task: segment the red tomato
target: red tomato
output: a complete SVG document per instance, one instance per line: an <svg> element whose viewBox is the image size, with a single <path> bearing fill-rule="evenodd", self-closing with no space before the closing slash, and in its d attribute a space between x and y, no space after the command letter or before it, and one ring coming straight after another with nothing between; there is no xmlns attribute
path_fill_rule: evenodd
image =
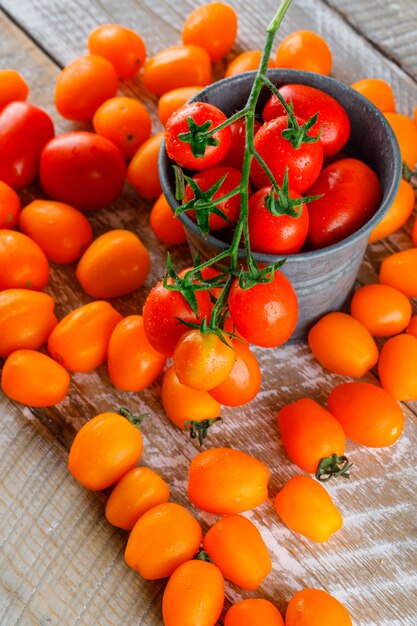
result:
<svg viewBox="0 0 417 626"><path fill-rule="evenodd" d="M382 189L377 175L364 163L356 159L348 158L335 162L324 169L313 186L308 191L309 195L324 195L310 204L309 211L310 222L307 240L313 249L317 249L332 245L353 234L369 220L379 207L382 196Z"/></svg>
<svg viewBox="0 0 417 626"><path fill-rule="evenodd" d="M42 110L26 102L17 101L9 104L0 112L0 180L14 188L20 188L32 182L38 174L40 156L43 148L54 135L54 125L49 115Z"/></svg>
<svg viewBox="0 0 417 626"><path fill-rule="evenodd" d="M350 137L350 122L346 112L340 104L330 95L316 88L300 84L292 84L280 87L279 92L288 104L292 102L295 114L303 119L308 120L318 112L318 118L312 129L311 136L317 136L321 130L320 139L323 145L324 158L337 154L344 146ZM267 122L286 113L277 97L273 94L263 110L263 120Z"/></svg>
<svg viewBox="0 0 417 626"><path fill-rule="evenodd" d="M179 137L179 135L190 133L189 118L199 127L210 121L211 123L207 130L211 130L228 119L221 110L211 104L198 102L185 104L168 119L164 136L166 149L169 157L174 160L182 167L194 170L206 169L220 163L229 149L231 142L231 131L229 126L214 134L212 138L217 141L218 145L209 145L202 149L201 156L195 156L192 152L190 144Z"/></svg>
<svg viewBox="0 0 417 626"><path fill-rule="evenodd" d="M21 206L20 198L19 197L12 187L0 180L0 229L8 229L12 228L17 224L19 217Z"/></svg>
<svg viewBox="0 0 417 626"><path fill-rule="evenodd" d="M308 209L306 204L299 204L299 217L292 217L288 215L275 216L266 208L265 199L272 191L272 187L265 187L257 191L250 199L249 204L249 219L248 219L250 238L252 249L259 252L271 254L291 254L299 251L302 247L307 236L309 223L309 216ZM301 196L291 190L289 194L291 198L300 198Z"/></svg>
<svg viewBox="0 0 417 626"><path fill-rule="evenodd" d="M126 167L123 157L120 152L109 140L92 133L81 131L65 133L55 138L47 144L41 154L40 171L41 184L45 192L54 199L71 205L83 210L95 210L114 202L122 191L126 174Z"/></svg>
<svg viewBox="0 0 417 626"><path fill-rule="evenodd" d="M296 326L298 315L298 304L295 292L289 280L279 271L275 270L273 280L268 283L258 284L248 289L242 289L239 285L239 281L235 280L230 291L229 300L230 315L239 333L250 342L263 347L276 347L285 342L292 334Z"/></svg>
<svg viewBox="0 0 417 626"><path fill-rule="evenodd" d="M320 140L313 143L303 143L299 148L295 148L288 139L283 137L282 132L288 128L288 121L287 116L281 116L264 124L255 136L254 147L269 167L278 184L282 184L287 168L289 187L300 194L304 193L316 180L319 175L323 162L323 146ZM259 163L253 160L251 168L251 179L258 188L270 185L270 179ZM296 118L300 126L306 122L300 118ZM310 130L307 135L313 136Z"/></svg>
<svg viewBox="0 0 417 626"><path fill-rule="evenodd" d="M246 118L242 118L237 120L230 125L231 134L232 134L230 147L225 157L222 162L222 165L227 165L240 170L243 164L246 136L245 138L246 126ZM261 127L261 123L257 120L254 120L254 135L258 132Z"/></svg>
<svg viewBox="0 0 417 626"><path fill-rule="evenodd" d="M5 229L0 231L0 291L5 289L22 288L37 290L43 290L48 283L49 273L49 268L48 261L43 251L33 240L21 233L14 231Z"/></svg>

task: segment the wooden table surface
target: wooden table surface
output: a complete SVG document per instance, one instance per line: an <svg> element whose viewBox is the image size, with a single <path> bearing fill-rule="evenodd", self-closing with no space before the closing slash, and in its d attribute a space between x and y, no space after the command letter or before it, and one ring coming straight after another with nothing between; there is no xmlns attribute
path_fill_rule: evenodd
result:
<svg viewBox="0 0 417 626"><path fill-rule="evenodd" d="M69 397L57 409L32 411L1 398L0 449L0 545L0 625L147 626L162 624L161 601L164 581L146 582L124 564L123 552L127 534L110 527L103 515L104 496L83 490L66 471L67 448L76 431L85 420L122 403L150 414L143 427L145 446L142 462L160 472L170 484L173 499L191 508L186 496L187 465L197 452L197 445L167 421L160 402L160 380L142 394L128 394L112 389L104 366L91 374L75 374ZM256 595L272 599L283 612L290 597L302 587L320 587L335 595L349 608L355 626L417 626L416 522L416 403L403 406L408 421L400 442L385 450L370 450L348 443L348 452L354 464L351 481L336 480L327 486L344 516L344 528L322 546L289 532L280 522L269 501L248 515L258 526L273 556L273 571L257 593L245 593L227 584L227 602ZM31 87L30 101L45 108L53 117L58 131L75 127L59 118L53 106L54 85L61 67L86 51L87 33L100 23L116 22L135 28L145 39L149 55L178 42L183 19L202 0L1 0L0 5L0 67L18 68ZM394 88L400 112L410 114L417 103L417 3L413 0L295 0L283 25L280 36L304 27L322 33L334 52L334 76L349 83L369 75L387 79ZM333 386L344 379L324 371L313 359L305 343L270 350L255 350L261 360L264 377L261 394L247 407L222 411L223 425L212 429L208 445L240 447L266 462L271 470L271 496L297 471L284 454L275 423L276 410L288 402L307 395L323 403ZM90 216L95 235L118 226L136 231L152 252L152 271L144 286L132 296L113 302L124 315L139 312L147 292L163 272L167 249L156 240L148 225L149 205L127 188L121 199L111 207ZM273 0L251 3L240 0L228 0L239 14L239 36L233 55L242 50L263 47L263 30L278 3ZM88 301L75 280L74 267L54 267L48 291L57 298L59 316ZM361 284L375 282L382 258L400 249L411 247L410 222L403 230L369 248L358 279ZM123 93L140 97L152 112L155 132L159 130L155 98L146 93L139 78L121 85ZM174 251L174 260L181 266L190 261L186 246ZM215 518L194 510L205 529ZM24 193L27 201L37 192L35 188Z"/></svg>

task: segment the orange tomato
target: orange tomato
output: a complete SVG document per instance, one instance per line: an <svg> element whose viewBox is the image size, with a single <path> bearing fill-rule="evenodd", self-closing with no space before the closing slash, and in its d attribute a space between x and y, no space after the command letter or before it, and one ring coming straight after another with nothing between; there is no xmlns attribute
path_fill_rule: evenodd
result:
<svg viewBox="0 0 417 626"><path fill-rule="evenodd" d="M308 588L299 591L293 596L288 605L285 618L285 622L286 626L323 626L323 624L328 624L334 626L352 626L352 622L349 614L346 608L335 598L323 590Z"/></svg>
<svg viewBox="0 0 417 626"><path fill-rule="evenodd" d="M89 55L78 58L63 69L57 80L55 92L55 102L58 112L65 118L76 121L87 121L92 119L96 111L101 104L116 94L118 87L118 77L112 64L104 58L93 55Z"/></svg>
<svg viewBox="0 0 417 626"><path fill-rule="evenodd" d="M132 232L125 230L111 230L98 237L86 250L77 265L76 276L85 292L94 298L107 299L126 295L138 289L144 282L150 270L150 257L147 250L139 238Z"/></svg>
<svg viewBox="0 0 417 626"><path fill-rule="evenodd" d="M261 50L248 50L238 55L228 66L225 75L225 77L233 76L241 73L258 69L261 60L262 52ZM273 60L269 59L267 67L270 68L275 68L276 66Z"/></svg>
<svg viewBox="0 0 417 626"><path fill-rule="evenodd" d="M417 161L417 129L412 119L405 115L401 114L388 112L384 114L387 120L391 126L395 134L398 141L402 158L411 169L413 169Z"/></svg>
<svg viewBox="0 0 417 626"><path fill-rule="evenodd" d="M86 422L78 432L71 446L68 459L68 468L70 472L82 485L91 490L95 491L104 489L119 481L126 473L134 467L141 455L143 448L143 443L140 431L125 417L117 413L108 412L98 415Z"/></svg>
<svg viewBox="0 0 417 626"><path fill-rule="evenodd" d="M137 571L144 579L153 580L170 576L178 566L194 557L198 551L202 537L202 531L199 523L184 507L174 503L163 503L152 508L142 515L135 524L129 536L125 552L125 559L128 565Z"/></svg>
<svg viewBox="0 0 417 626"><path fill-rule="evenodd" d="M160 374L166 362L166 356L159 353L151 346L145 334L143 324L143 317L138 315L131 315L121 320L115 327L110 338L107 357L109 374L113 385L126 391L141 391L148 387Z"/></svg>
<svg viewBox="0 0 417 626"><path fill-rule="evenodd" d="M69 374L63 367L46 355L32 350L20 349L11 353L7 358L3 366L1 374L1 386L4 393L13 400L34 407L45 407L57 404L63 400L67 394L70 382Z"/></svg>
<svg viewBox="0 0 417 626"><path fill-rule="evenodd" d="M0 180L0 229L11 229L17 224L21 207L20 199L15 190L4 182Z"/></svg>
<svg viewBox="0 0 417 626"><path fill-rule="evenodd" d="M412 239L414 246L416 246L417 248L417 217L414 222L412 233Z"/></svg>
<svg viewBox="0 0 417 626"><path fill-rule="evenodd" d="M330 74L332 63L332 55L329 47L322 37L316 33L305 30L293 32L289 35L279 44L276 55L276 67L296 69L314 72L326 75Z"/></svg>
<svg viewBox="0 0 417 626"><path fill-rule="evenodd" d="M94 29L90 34L88 38L88 47L91 54L104 58L112 64L117 74L121 78L131 78L136 75L143 65L146 57L146 47L141 37L134 31L126 27L115 24L105 24Z"/></svg>
<svg viewBox="0 0 417 626"><path fill-rule="evenodd" d="M165 125L170 116L204 88L203 86L191 86L171 90L163 94L158 101L158 113L159 119L163 125Z"/></svg>
<svg viewBox="0 0 417 626"><path fill-rule="evenodd" d="M48 282L49 274L49 268L48 261L43 251L33 240L21 233L12 230L2 229L0 232L0 290L19 288L23 288L35 290L40 290L44 289Z"/></svg>
<svg viewBox="0 0 417 626"><path fill-rule="evenodd" d="M229 448L212 448L197 455L191 462L188 481L188 496L194 505L205 511L221 515L239 513L249 510L265 502L268 496L268 484L270 473L266 465L252 456L242 451Z"/></svg>
<svg viewBox="0 0 417 626"><path fill-rule="evenodd" d="M122 320L122 316L106 301L95 301L75 309L68 314L59 322L50 335L48 341L48 350L52 357L67 369L73 372L87 372L97 367L106 360L109 341L115 326Z"/></svg>
<svg viewBox="0 0 417 626"><path fill-rule="evenodd" d="M417 298L417 248L411 248L386 257L382 263L379 278L381 283L392 287L398 290L408 297L413 298Z"/></svg>
<svg viewBox="0 0 417 626"><path fill-rule="evenodd" d="M151 118L147 110L138 100L128 97L116 97L106 100L96 111L93 118L93 124L95 132L111 141L120 151L126 159L130 159L141 145L150 137L151 131Z"/></svg>
<svg viewBox="0 0 417 626"><path fill-rule="evenodd" d="M402 227L406 222L412 213L416 200L414 190L410 183L401 178L401 180L398 192L391 206L386 214L372 231L368 243L372 243L390 235Z"/></svg>
<svg viewBox="0 0 417 626"><path fill-rule="evenodd" d="M197 85L201 85L205 86L211 82L211 62L209 54L202 47L195 45L176 45L163 50L159 52L148 60L145 65L143 77L143 81L146 88L151 92L160 96L169 91L183 87L187 87Z"/></svg>
<svg viewBox="0 0 417 626"><path fill-rule="evenodd" d="M316 473L321 461L325 460L335 454L339 457L344 455L345 443L345 435L342 428L334 416L313 400L308 398L304 398L298 401L293 402L285 406L278 412L277 419L284 447L291 460L303 470L310 473Z"/></svg>
<svg viewBox="0 0 417 626"><path fill-rule="evenodd" d="M382 284L371 284L360 288L354 294L351 304L351 315L365 326L374 337L385 337L397 334L405 330L411 318L412 308L409 299L402 293L396 289Z"/></svg>
<svg viewBox="0 0 417 626"><path fill-rule="evenodd" d="M329 409L339 422L347 436L353 441L361 445L377 448L388 446L395 442L400 436L404 427L404 416L400 406L387 391L369 383L357 382L352 382L335 386L328 399Z"/></svg>
<svg viewBox="0 0 417 626"><path fill-rule="evenodd" d="M13 69L0 69L0 110L10 103L16 101L26 101L29 92L29 88L19 72Z"/></svg>
<svg viewBox="0 0 417 626"><path fill-rule="evenodd" d="M170 492L168 485L157 473L146 467L135 467L124 475L114 488L107 502L105 513L106 519L113 525L126 530L130 531L141 516L150 509L169 500Z"/></svg>
<svg viewBox="0 0 417 626"><path fill-rule="evenodd" d="M19 226L22 231L39 245L49 260L58 263L70 263L80 258L84 251L90 244L92 240L92 231L89 221L80 211L67 204L50 200L35 200L25 206L20 215Z"/></svg>
<svg viewBox="0 0 417 626"><path fill-rule="evenodd" d="M384 345L381 352L378 368L380 378L383 388L395 398L402 401L412 401L417 400L417 337L410 333L398 335L388 340Z"/></svg>
<svg viewBox="0 0 417 626"><path fill-rule="evenodd" d="M406 332L411 334L417 337L417 315L414 315L411 319L406 331Z"/></svg>
<svg viewBox="0 0 417 626"><path fill-rule="evenodd" d="M214 565L208 562L200 560L192 560L184 563L177 568L170 578L164 592L162 603L163 622L165 626L215 626L222 612L224 600L224 580L218 568Z"/></svg>
<svg viewBox="0 0 417 626"><path fill-rule="evenodd" d="M378 361L378 348L370 333L359 321L347 314L338 312L332 312L321 318L310 331L308 337L308 342L315 357L325 368L333 372L352 377L361 377L373 367Z"/></svg>
<svg viewBox="0 0 417 626"><path fill-rule="evenodd" d="M55 302L51 296L45 293L24 289L11 289L0 292L0 356L5 357L15 350L22 349L39 349L45 342L58 322L54 312Z"/></svg>
<svg viewBox="0 0 417 626"><path fill-rule="evenodd" d="M204 537L203 548L222 573L224 577L244 589L252 590L258 588L264 579L270 572L272 568L271 560L266 546L259 531L250 520L240 515L227 515L213 525Z"/></svg>
<svg viewBox="0 0 417 626"><path fill-rule="evenodd" d="M175 245L185 242L187 239L184 227L179 217L175 216L163 194L161 194L153 206L150 213L150 225L157 238L166 245Z"/></svg>
<svg viewBox="0 0 417 626"><path fill-rule="evenodd" d="M230 6L221 2L209 2L193 10L191 14L186 18L182 31L182 40L184 44L195 44L205 49L209 55L212 61L217 61L229 52L233 46L237 35L237 16L235 10Z"/></svg>
<svg viewBox="0 0 417 626"><path fill-rule="evenodd" d="M217 386L210 390L210 395L221 404L228 406L240 406L247 403L253 399L259 391L262 381L260 368L257 359L246 343L238 339L233 339L232 344L234 351L234 356L235 360L231 371L227 378Z"/></svg>
<svg viewBox="0 0 417 626"><path fill-rule="evenodd" d="M300 475L291 478L276 496L274 502L275 509L282 520L290 529L316 542L326 542L332 534L341 528L343 521L341 514L334 504L330 496L322 485L309 476Z"/></svg>
<svg viewBox="0 0 417 626"><path fill-rule="evenodd" d="M225 616L224 626L285 626L283 618L277 608L270 601L260 598L252 598L239 601L230 607Z"/></svg>
<svg viewBox="0 0 417 626"><path fill-rule="evenodd" d="M395 112L396 108L395 103L395 97L391 86L385 81L381 79L371 78L363 79L352 84L351 87L357 91L369 100L379 109L383 112Z"/></svg>
<svg viewBox="0 0 417 626"><path fill-rule="evenodd" d="M161 187L158 170L158 161L160 148L164 133L162 132L153 136L142 144L134 155L127 168L127 180L139 195L147 199L153 198L161 194Z"/></svg>

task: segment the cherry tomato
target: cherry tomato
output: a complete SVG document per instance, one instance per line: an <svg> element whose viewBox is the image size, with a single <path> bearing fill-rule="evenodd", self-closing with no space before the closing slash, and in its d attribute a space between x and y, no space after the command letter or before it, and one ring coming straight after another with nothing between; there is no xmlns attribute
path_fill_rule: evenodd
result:
<svg viewBox="0 0 417 626"><path fill-rule="evenodd" d="M204 88L203 86L192 86L188 87L185 87L174 89L163 94L158 101L158 116L161 123L165 125L170 116L186 103Z"/></svg>
<svg viewBox="0 0 417 626"><path fill-rule="evenodd" d="M259 365L257 359L246 344L239 339L233 339L232 343L235 354L235 361L232 369L226 380L217 386L210 390L210 395L221 404L228 406L240 406L247 403L253 399L259 391L261 384L261 374Z"/></svg>
<svg viewBox="0 0 417 626"><path fill-rule="evenodd" d="M387 120L391 126L395 134L398 141L402 158L411 169L413 169L417 161L417 129L412 119L405 115L389 112L384 114Z"/></svg>
<svg viewBox="0 0 417 626"><path fill-rule="evenodd" d="M395 398L402 401L412 401L417 400L417 337L410 333L398 335L388 340L384 345L381 352L378 368L379 375L383 388Z"/></svg>
<svg viewBox="0 0 417 626"><path fill-rule="evenodd" d="M198 551L202 537L202 531L199 523L185 508L175 503L164 503L156 506L144 513L135 524L129 536L125 552L125 559L128 565L137 571L144 579L153 580L170 576L178 566L192 558Z"/></svg>
<svg viewBox="0 0 417 626"><path fill-rule="evenodd" d="M157 473L146 467L135 467L124 475L114 488L108 499L105 510L106 519L113 525L126 530L130 531L138 520L144 513L158 505L165 503L169 500L170 492L168 485Z"/></svg>
<svg viewBox="0 0 417 626"><path fill-rule="evenodd" d="M310 219L307 240L313 249L317 249L332 245L348 237L360 228L369 220L379 207L382 196L382 189L378 177L367 165L356 159L347 158L336 162L326 167L320 174L317 180L308 191L309 195L322 195L322 197L311 203L309 207L309 215Z"/></svg>
<svg viewBox="0 0 417 626"><path fill-rule="evenodd" d="M1 374L1 386L4 393L13 400L34 407L45 407L57 404L63 400L67 394L71 378L65 369L45 354L31 350L20 349L11 353L7 358L3 366Z"/></svg>
<svg viewBox="0 0 417 626"><path fill-rule="evenodd" d="M116 97L106 100L96 111L93 118L93 126L97 134L106 138L112 142L126 159L132 158L138 148L150 137L151 131L151 118L145 107L137 99L126 97Z"/></svg>
<svg viewBox="0 0 417 626"><path fill-rule="evenodd" d="M39 245L49 260L58 263L70 263L78 259L88 247L92 240L92 229L87 219L81 212L69 205L58 202L46 200L35 200L26 205L20 215L19 226L21 230Z"/></svg>
<svg viewBox="0 0 417 626"><path fill-rule="evenodd" d="M277 608L270 602L262 598L252 598L239 601L230 607L225 616L224 626L285 626L283 618Z"/></svg>
<svg viewBox="0 0 417 626"><path fill-rule="evenodd" d="M278 493L274 500L275 509L285 525L292 530L314 541L321 542L327 541L331 535L342 527L343 521L341 514L334 504L330 496L322 485L309 476L299 475L290 479Z"/></svg>
<svg viewBox="0 0 417 626"><path fill-rule="evenodd" d="M381 284L372 284L359 288L354 295L351 304L351 312L352 316L360 321L369 331L375 337L385 337L397 334L406 329L411 318L412 310L410 302L406 296L399 291L391 287Z"/></svg>
<svg viewBox="0 0 417 626"><path fill-rule="evenodd" d="M218 568L214 565L208 562L200 560L192 560L184 563L177 568L170 578L164 592L162 603L163 622L165 626L196 626L215 626L222 612L224 600L224 580Z"/></svg>
<svg viewBox="0 0 417 626"><path fill-rule="evenodd" d="M309 226L309 212L306 204L299 204L299 217L294 217L287 215L273 215L268 209L265 201L272 191L272 187L264 187L251 196L249 203L249 212L248 221L251 245L252 249L259 252L271 254L293 254L301 249L306 239ZM301 198L300 195L290 190L290 198Z"/></svg>
<svg viewBox="0 0 417 626"><path fill-rule="evenodd" d="M21 202L19 197L12 187L0 180L0 229L11 229L18 223L21 207Z"/></svg>
<svg viewBox="0 0 417 626"><path fill-rule="evenodd" d="M128 419L117 413L108 412L100 414L86 422L78 432L71 446L68 459L68 468L71 474L85 487L94 491L105 489L116 483L130 470L134 467L142 454L143 444L141 433Z"/></svg>
<svg viewBox="0 0 417 626"><path fill-rule="evenodd" d="M166 413L170 420L177 426L183 430L187 421L200 422L217 418L220 414L220 404L206 391L201 391L190 388L180 383L175 373L173 365L165 371L162 384L162 403Z"/></svg>
<svg viewBox="0 0 417 626"><path fill-rule="evenodd" d="M93 133L81 131L62 134L49 142L42 151L40 165L40 181L45 192L54 199L71 205L83 210L96 210L114 202L120 194L123 188L126 172L125 162L120 152L110 141Z"/></svg>
<svg viewBox="0 0 417 626"><path fill-rule="evenodd" d="M158 239L163 243L167 245L174 245L184 243L187 239L184 227L179 217L175 216L164 195L165 194L161 194L153 206L149 217L152 230Z"/></svg>
<svg viewBox="0 0 417 626"><path fill-rule="evenodd" d="M232 285L229 297L229 308L232 319L239 333L246 339L253 344L265 347L276 347L285 342L292 334L296 326L298 315L298 304L296 294L289 280L279 271L275 270L272 282L258 284L248 289L241 288L237 279Z"/></svg>
<svg viewBox="0 0 417 626"><path fill-rule="evenodd" d="M194 156L191 149L191 145L178 136L182 134L190 132L190 117L195 125L201 126L210 121L209 130L215 128L227 119L223 112L212 104L197 102L192 102L185 105L176 111L167 121L164 136L165 146L169 157L174 160L182 167L194 170L206 169L220 163L226 154L231 144L231 131L228 126L213 134L212 138L216 141L218 145L208 145L202 156Z"/></svg>
<svg viewBox="0 0 417 626"><path fill-rule="evenodd" d="M97 367L106 360L109 341L115 326L122 320L122 316L108 303L103 301L96 301L74 309L59 322L50 335L48 341L48 350L52 357L67 369L73 372L87 372Z"/></svg>
<svg viewBox="0 0 417 626"><path fill-rule="evenodd" d="M312 129L311 136L319 136L323 146L324 158L337 154L348 141L350 134L350 122L346 112L336 99L321 90L302 84L292 84L283 86L278 90L288 105L292 102L295 115L307 121L318 112L318 118ZM276 96L273 94L263 110L263 118L266 122L286 114L284 108Z"/></svg>
<svg viewBox="0 0 417 626"><path fill-rule="evenodd" d="M347 437L361 445L378 448L388 446L395 442L400 436L404 427L404 416L400 406L388 392L372 384L361 382L350 382L336 386L328 397L328 406L330 411L340 423Z"/></svg>
<svg viewBox="0 0 417 626"><path fill-rule="evenodd" d="M217 200L229 193L239 186L241 179L241 172L231 167L223 166L216 166L204 170L195 174L192 178L201 190L201 191L206 192L222 178L226 177L217 192L213 195L213 199ZM226 215L232 224L237 222L239 216L241 201L239 193L226 200L216 205L219 210ZM208 219L208 223L210 231L225 228L231 224L215 213L211 213ZM194 192L188 183L185 188L184 203L192 200L195 196ZM196 210L191 210L186 213L196 222Z"/></svg>
<svg viewBox="0 0 417 626"><path fill-rule="evenodd" d="M363 79L352 84L351 87L360 93L374 104L378 108L383 112L395 112L395 97L391 86L385 81L381 79L371 78Z"/></svg>
<svg viewBox="0 0 417 626"><path fill-rule="evenodd" d="M182 31L182 40L184 44L196 44L206 50L212 61L217 61L228 53L234 45L237 33L237 16L235 10L230 6L222 2L209 2L193 10L184 23Z"/></svg>
<svg viewBox="0 0 417 626"><path fill-rule="evenodd" d="M417 337L417 315L414 315L411 319L406 331L406 332L411 334Z"/></svg>
<svg viewBox="0 0 417 626"><path fill-rule="evenodd" d="M417 248L417 217L414 221L414 223L412 233L412 239L414 246L416 246Z"/></svg>
<svg viewBox="0 0 417 626"><path fill-rule="evenodd" d="M278 47L276 55L276 67L304 70L329 76L332 64L332 55L329 47L322 37L316 33L306 30L300 30L292 33L283 39Z"/></svg>
<svg viewBox="0 0 417 626"><path fill-rule="evenodd" d="M204 538L203 549L209 556L220 570L225 578L242 588L250 590L258 588L264 579L271 572L272 564L267 548L257 527L249 519L237 514L227 515L213 525L208 531Z"/></svg>
<svg viewBox="0 0 417 626"><path fill-rule="evenodd" d="M16 101L25 101L29 93L29 88L19 72L13 69L0 69L0 110L10 103Z"/></svg>
<svg viewBox="0 0 417 626"><path fill-rule="evenodd" d="M42 110L26 102L11 102L0 113L0 180L15 189L28 185L35 179L38 174L40 156L43 148L54 135L54 125L49 115Z"/></svg>
<svg viewBox="0 0 417 626"><path fill-rule="evenodd" d="M250 50L243 52L234 58L229 64L224 77L228 77L249 71L257 70L260 64L262 54L262 50ZM270 58L267 65L268 68L275 68L276 66L273 60Z"/></svg>
<svg viewBox="0 0 417 626"><path fill-rule="evenodd" d="M318 177L323 163L323 146L320 140L313 143L304 143L298 148L294 148L289 139L285 138L282 134L288 127L288 121L287 116L282 116L265 123L257 133L254 140L254 148L264 160L279 185L282 185L287 170L289 187L294 191L301 194L311 187ZM251 168L251 179L258 188L270 185L270 179L259 163L253 160ZM296 118L299 125L305 124L303 119ZM309 131L308 135L313 136L314 132Z"/></svg>
<svg viewBox="0 0 417 626"><path fill-rule="evenodd" d="M51 332L58 322L54 312L55 302L49 294L25 289L8 289L0 292L0 356L5 357L15 350L22 349L31 349L35 350L41 347L48 338Z"/></svg>
<svg viewBox="0 0 417 626"><path fill-rule="evenodd" d="M116 95L118 87L118 77L112 64L104 58L93 55L86 55L78 58L64 68L58 78L55 91L55 103L58 111L64 118L76 121L87 121L92 119L97 109L102 103Z"/></svg>
<svg viewBox="0 0 417 626"><path fill-rule="evenodd" d="M379 279L382 284L388 285L400 291L408 297L413 298L417 298L417 248L411 248L386 257L382 263L380 272Z"/></svg>
<svg viewBox="0 0 417 626"><path fill-rule="evenodd" d="M158 133L143 143L136 152L129 164L127 171L127 180L140 196L148 199L153 198L161 194L161 187L158 170L158 161L160 148L163 137L163 133Z"/></svg>
<svg viewBox="0 0 417 626"><path fill-rule="evenodd" d="M242 451L229 448L213 448L198 454L192 461L190 466L188 484L188 495L192 503L204 511L220 515L239 513L249 510L265 502L268 496L268 484L270 473L266 465L252 456Z"/></svg>
<svg viewBox="0 0 417 626"><path fill-rule="evenodd" d="M96 27L90 34L88 38L88 47L91 54L104 58L112 64L118 76L124 79L131 78L136 75L143 65L146 57L146 47L140 35L127 27L115 24L106 24Z"/></svg>
<svg viewBox="0 0 417 626"><path fill-rule="evenodd" d="M372 243L390 235L400 229L406 223L412 212L416 201L413 186L402 178L401 180L398 192L393 202L388 211L382 219L372 231L368 243Z"/></svg>
<svg viewBox="0 0 417 626"><path fill-rule="evenodd" d="M12 230L2 229L0 232L0 265L1 269L0 278L0 291L5 289L22 288L37 290L43 290L48 283L49 273L48 261L44 253L38 245L28 237L21 233Z"/></svg>
<svg viewBox="0 0 417 626"><path fill-rule="evenodd" d="M243 164L246 137L245 135L246 131L246 118L241 118L232 123L229 127L231 131L231 144L229 149L221 164L229 166L241 171ZM258 132L261 127L261 123L257 120L254 120L254 135Z"/></svg>
<svg viewBox="0 0 417 626"><path fill-rule="evenodd" d="M338 312L331 312L320 319L311 329L308 336L308 343L316 359L320 362L322 366L331 371L342 375L354 377L361 377L377 364L379 354L377 345L366 327L360 322L346 313Z"/></svg>
<svg viewBox="0 0 417 626"><path fill-rule="evenodd" d="M150 257L148 251L138 237L132 232L125 230L111 230L96 238L84 253L77 266L76 275L85 292L95 299L107 299L126 295L138 289L144 282L149 272L150 266Z"/></svg>
<svg viewBox="0 0 417 626"><path fill-rule="evenodd" d="M345 438L344 432L337 420L332 415L313 400L308 398L304 398L285 406L278 412L277 420L285 450L292 461L306 472L315 474L321 461L333 455L344 456Z"/></svg>
<svg viewBox="0 0 417 626"><path fill-rule="evenodd" d="M142 391L155 381L162 371L166 361L166 357L157 352L149 343L144 332L143 318L138 315L131 315L121 320L115 327L110 338L107 357L109 374L113 385L126 391Z"/></svg>
<svg viewBox="0 0 417 626"><path fill-rule="evenodd" d="M167 92L175 89L197 85L208 85L211 81L211 62L210 57L206 51L202 47L194 45L176 45L163 50L159 52L148 60L145 65L143 77L143 81L146 89L160 96Z"/></svg>
<svg viewBox="0 0 417 626"><path fill-rule="evenodd" d="M288 605L285 618L285 622L286 626L321 626L324 624L331 624L335 626L352 626L352 621L346 608L335 598L323 590L308 588L299 591L293 596Z"/></svg>

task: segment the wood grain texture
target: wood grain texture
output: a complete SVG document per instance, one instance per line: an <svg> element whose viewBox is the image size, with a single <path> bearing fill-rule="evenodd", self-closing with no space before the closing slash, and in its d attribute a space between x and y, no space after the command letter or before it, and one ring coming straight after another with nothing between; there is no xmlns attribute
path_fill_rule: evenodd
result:
<svg viewBox="0 0 417 626"><path fill-rule="evenodd" d="M0 540L2 544L0 623L9 626L17 624L54 624L115 626L121 624L148 626L162 624L160 605L163 584L143 581L126 567L122 558L125 534L110 528L102 516L103 496L85 492L66 474L64 450L29 413L4 401L0 406L6 419L0 430L2 491L0 498ZM331 484L328 488L344 515L344 528L323 547L307 541L285 529L274 514L270 501L248 515L260 528L273 556L274 571L258 592L284 609L291 595L302 586L317 586L330 591L349 607L355 626L411 626L417 623L417 611L412 599L417 587L415 552L414 471L416 463L415 406L405 407L408 417L406 430L400 441L389 450L373 451L350 444L347 449L355 466L353 481ZM229 445L242 448L268 463L272 473L271 497L296 471L283 452L275 424L276 410L288 402L308 394L323 403L332 387L343 379L323 371L302 343L273 351L257 350L265 377L260 395L247 408L221 411L225 422L210 433L210 445ZM49 0L3 0L3 5L61 66L84 51L87 33L100 22L117 21L136 28L143 34L151 53L177 42L183 18L197 2L136 2L132 0L54 3ZM94 414L123 403L150 414L143 427L145 443L143 462L161 473L170 483L174 499L189 506L185 495L188 464L196 453L195 444L168 422L161 407L158 382L143 394L126 394L112 389L104 366L92 374L74 376L69 398L60 407L36 413L54 435L67 445L80 425ZM314 27L330 41L335 54L335 77L351 81L365 68L390 79L405 111L417 97L417 85L397 65L387 61L326 6L311 0L294 4L283 29L284 35L296 28ZM115 307L125 314L139 311L148 290L163 271L166 249L156 241L148 226L148 205L127 189L119 203L90 217L96 234L117 226L135 230L151 250L153 270L144 287L131 297L115 300ZM58 67L4 17L1 21L1 65L21 68L32 89L32 101L46 107L62 130L72 126L59 120L51 105ZM49 290L59 301L58 316L89 300L77 285L73 267L53 268ZM249 11L245 2L229 2L239 10L240 24L238 48L261 47L264 26L276 3L268 0L262 15ZM372 245L360 273L361 282L375 282L381 259L391 252L411 245L408 228L388 240ZM155 116L155 100L144 91L139 78L122 85L124 92L140 95ZM186 248L175 251L175 259L180 266L190 262ZM228 584L228 598L232 601L247 595ZM195 512L206 529L215 517ZM27 198L38 190L30 189Z"/></svg>

